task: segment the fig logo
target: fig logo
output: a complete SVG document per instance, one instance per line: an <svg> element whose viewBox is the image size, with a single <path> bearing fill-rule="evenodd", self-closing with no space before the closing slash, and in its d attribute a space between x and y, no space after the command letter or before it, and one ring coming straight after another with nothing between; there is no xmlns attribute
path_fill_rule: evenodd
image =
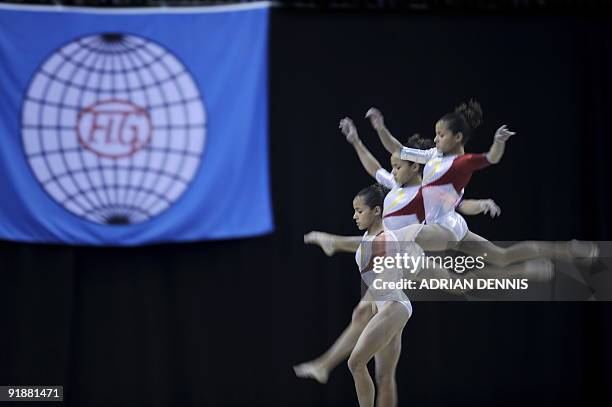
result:
<svg viewBox="0 0 612 407"><path fill-rule="evenodd" d="M21 117L21 132L25 156L34 176L47 194L65 210L88 221L106 225L124 225L145 222L171 208L188 189L199 169L206 138L206 115L201 91L187 68L170 50L148 39L129 34L108 33L77 38L51 52L34 73L24 96Z"/></svg>
<svg viewBox="0 0 612 407"><path fill-rule="evenodd" d="M81 111L78 117L77 131L80 143L85 148L101 156L115 158L129 156L146 146L150 139L152 129L151 120L146 110L128 101L114 100L97 102Z"/></svg>

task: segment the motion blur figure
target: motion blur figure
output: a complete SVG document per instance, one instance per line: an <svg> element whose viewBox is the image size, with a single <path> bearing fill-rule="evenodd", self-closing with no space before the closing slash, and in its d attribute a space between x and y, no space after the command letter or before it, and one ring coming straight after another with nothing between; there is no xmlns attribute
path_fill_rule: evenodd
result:
<svg viewBox="0 0 612 407"><path fill-rule="evenodd" d="M417 163L399 159L396 155L391 157L392 173L386 171L360 140L356 128L350 119L346 118L340 122L340 127L348 142L354 147L365 170L383 186L390 189L384 198L382 215L384 228L391 231L415 224L424 222L425 213L421 191L421 174L423 166ZM375 312L367 300L361 300L354 309L350 324L327 351L317 358L293 367L298 377L314 379L321 383L326 383L330 372L342 362L352 351L360 334ZM503 269L490 266L479 272L479 277L528 277L535 281L548 281L553 266L547 261L541 260L517 264ZM315 231L304 235L304 243L319 245L327 255L332 256L336 251L355 253L362 242L363 236L341 236ZM500 209L490 198L481 200L463 200L458 207L461 212L468 215L483 213L494 217L499 215ZM440 267L431 267L409 276L416 281L427 278L448 279L462 278L466 279L478 277L471 273L458 275ZM433 142L414 135L407 141L407 145L414 148L432 148ZM460 290L446 290L452 294L466 294Z"/></svg>
<svg viewBox="0 0 612 407"><path fill-rule="evenodd" d="M350 351L348 365L353 377L360 407L373 406L375 399L375 387L366 365L373 357L375 358L378 406L395 406L397 402L397 392L395 373L401 350L401 337L403 329L412 314L412 305L402 290L372 290L371 285L376 275L373 270L373 258L388 255L387 246L388 241L396 241L391 232L384 230L382 218L385 189L377 184L361 190L353 200L354 213L353 217L359 230L366 230L354 255L362 278L368 287L368 291L353 314L353 322L345 331L329 352L336 355L334 360L336 364ZM323 383L327 380L328 369L315 367L314 363L300 365L295 368L296 374L302 377L311 376Z"/></svg>
<svg viewBox="0 0 612 407"><path fill-rule="evenodd" d="M425 165L423 172L422 191L426 225L411 225L395 232L401 239L414 240L426 251L436 251L454 249L473 255L481 255L486 252L488 262L502 267L516 262L545 257L566 260L597 257L598 249L593 243L575 241L559 243L555 242L522 242L503 249L469 230L463 217L455 210L473 173L490 165L498 163L503 156L507 140L515 134L504 125L496 131L493 142L488 152L479 154L466 154L464 148L474 132L482 124L482 110L478 102L471 100L439 119L435 126L435 147L427 149L403 146L386 128L382 114L376 108L371 108L366 114L384 146L396 158Z"/></svg>
<svg viewBox="0 0 612 407"><path fill-rule="evenodd" d="M413 224L419 224L424 221L424 212L422 196L420 190L422 165L391 156L392 173L386 171L360 140L356 128L350 119L346 118L340 122L340 127L348 142L354 147L365 170L383 186L389 190L384 198L382 211L383 225L388 230L398 229ZM328 351L314 360L295 366L296 376L304 378L312 378L321 383L326 383L330 372L348 356L355 345L358 336L374 314L369 301L360 301L354 309L351 322ZM337 251L355 253L361 244L362 236L341 236L315 231L304 235L304 243L319 245L327 255L332 255ZM481 213L489 213L493 218L500 213L499 207L490 199L484 200L464 200L459 207L464 214L475 215ZM430 140L425 140L414 134L406 144L415 148L429 148L433 146ZM444 269L432 269L422 275L435 278L453 278L452 274Z"/></svg>

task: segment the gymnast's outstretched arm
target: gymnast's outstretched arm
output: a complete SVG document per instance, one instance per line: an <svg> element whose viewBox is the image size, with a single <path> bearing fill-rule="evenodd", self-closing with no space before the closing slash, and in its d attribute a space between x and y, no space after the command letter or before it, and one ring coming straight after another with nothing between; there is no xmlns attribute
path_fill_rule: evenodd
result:
<svg viewBox="0 0 612 407"><path fill-rule="evenodd" d="M376 174L382 167L378 161L365 146L360 139L355 125L351 119L347 117L341 120L339 127L349 143L353 146L364 168L370 176L376 178Z"/></svg>
<svg viewBox="0 0 612 407"><path fill-rule="evenodd" d="M394 137L386 127L384 123L384 119L381 113L378 109L374 108L370 108L366 113L365 117L369 119L373 127L376 131L383 145L387 151L391 154L402 149L403 145Z"/></svg>
<svg viewBox="0 0 612 407"><path fill-rule="evenodd" d="M418 163L419 164L424 164L436 156L440 155L436 148L424 150L405 147L395 138L391 134L384 124L384 119L380 111L375 108L371 108L366 112L366 117L370 119L371 124L376 131L385 148L389 152L392 154L397 152L402 160L406 160Z"/></svg>
<svg viewBox="0 0 612 407"><path fill-rule="evenodd" d="M355 253L361 243L363 236L345 236L330 234L318 231L313 231L304 235L304 243L319 245L326 255L331 256L337 251Z"/></svg>
<svg viewBox="0 0 612 407"><path fill-rule="evenodd" d="M493 218L501 214L501 210L499 206L491 199L467 199L463 200L457 208L460 213L467 215L477 215L481 213L488 214Z"/></svg>
<svg viewBox="0 0 612 407"><path fill-rule="evenodd" d="M508 139L515 133L508 130L506 125L502 125L496 132L494 137L494 141L489 151L486 155L487 159L490 163L495 164L499 162L503 156L505 149L505 144Z"/></svg>

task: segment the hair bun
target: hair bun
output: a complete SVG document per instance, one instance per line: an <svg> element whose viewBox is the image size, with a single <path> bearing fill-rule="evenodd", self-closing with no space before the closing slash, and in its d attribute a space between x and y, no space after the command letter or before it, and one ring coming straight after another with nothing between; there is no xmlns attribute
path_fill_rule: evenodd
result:
<svg viewBox="0 0 612 407"><path fill-rule="evenodd" d="M482 124L483 120L483 114L482 109L480 105L476 100L470 99L467 103L463 103L455 109L455 113L462 115L465 119L468 125L474 130Z"/></svg>

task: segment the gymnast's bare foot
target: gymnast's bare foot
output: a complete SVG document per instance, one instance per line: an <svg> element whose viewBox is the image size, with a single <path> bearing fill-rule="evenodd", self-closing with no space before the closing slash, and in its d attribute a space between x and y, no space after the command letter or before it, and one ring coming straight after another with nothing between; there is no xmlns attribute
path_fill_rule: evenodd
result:
<svg viewBox="0 0 612 407"><path fill-rule="evenodd" d="M597 258L599 253L598 247L595 243L588 241L580 241L573 239L568 244L568 248L572 256L579 258Z"/></svg>
<svg viewBox="0 0 612 407"><path fill-rule="evenodd" d="M297 377L304 378L310 378L315 380L322 384L327 383L328 379L329 372L325 369L321 367L321 365L313 361L311 362L307 362L294 366L293 368Z"/></svg>
<svg viewBox="0 0 612 407"><path fill-rule="evenodd" d="M327 256L331 256L335 253L335 249L332 238L329 234L322 232L314 231L304 235L304 243L309 244L314 244L320 246Z"/></svg>
<svg viewBox="0 0 612 407"><path fill-rule="evenodd" d="M599 256L599 249L597 245L593 242L587 241L580 241L573 239L568 244L568 250L572 258L572 260L577 266L581 266L589 268L596 262Z"/></svg>

